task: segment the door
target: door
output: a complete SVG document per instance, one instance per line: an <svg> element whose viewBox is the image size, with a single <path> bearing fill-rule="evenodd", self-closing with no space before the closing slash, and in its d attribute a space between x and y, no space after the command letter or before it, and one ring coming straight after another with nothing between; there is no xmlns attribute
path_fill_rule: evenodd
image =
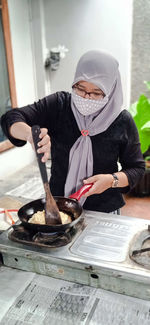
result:
<svg viewBox="0 0 150 325"><path fill-rule="evenodd" d="M11 109L11 104L10 93L9 84L8 73L6 57L5 47L3 30L2 19L2 10L0 10L0 116L6 112L10 109ZM5 136L3 135L1 127L0 128L0 142L4 140L5 140Z"/></svg>
<svg viewBox="0 0 150 325"><path fill-rule="evenodd" d="M10 34L9 17L7 0L0 0L0 116L9 110L13 107L17 107L16 93L15 82L12 51ZM12 144L8 141L10 140L6 140L0 125L0 152L4 151L12 147Z"/></svg>

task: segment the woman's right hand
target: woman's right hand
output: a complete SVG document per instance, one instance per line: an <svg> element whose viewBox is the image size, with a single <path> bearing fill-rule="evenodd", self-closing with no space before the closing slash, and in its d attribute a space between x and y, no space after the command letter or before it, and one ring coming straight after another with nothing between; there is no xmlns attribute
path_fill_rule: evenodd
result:
<svg viewBox="0 0 150 325"><path fill-rule="evenodd" d="M9 131L11 136L15 137L14 138L22 140L27 141L31 144L33 149L35 149L34 146L32 135L31 127L25 123L23 122L17 122L13 124L12 124ZM38 153L43 153L42 162L46 162L48 160L50 153L50 147L51 143L50 142L50 138L48 134L48 130L45 128L40 128L41 132L39 136L41 140L40 140L38 144L39 146Z"/></svg>
<svg viewBox="0 0 150 325"><path fill-rule="evenodd" d="M39 153L43 153L42 162L46 162L48 159L50 155L50 148L51 144L49 135L48 134L48 130L45 128L40 128L41 132L39 136L40 140L41 139L38 143L39 149L36 151ZM29 141L33 148L33 150L34 148L35 150L32 136L31 132L27 139L27 141Z"/></svg>

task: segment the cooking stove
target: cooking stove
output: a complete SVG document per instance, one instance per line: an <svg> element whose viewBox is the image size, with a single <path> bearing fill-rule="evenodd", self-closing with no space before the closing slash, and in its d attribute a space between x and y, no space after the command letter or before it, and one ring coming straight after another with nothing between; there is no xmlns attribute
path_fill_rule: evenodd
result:
<svg viewBox="0 0 150 325"><path fill-rule="evenodd" d="M53 248L64 246L70 243L73 239L73 238L79 230L81 228L83 231L84 227L84 218L81 218L80 221L71 228L68 228L61 232L52 232L48 233L40 232L36 232L36 230L26 229L22 224L16 225L13 226L13 230L8 232L8 238L13 241L27 245L38 247Z"/></svg>
<svg viewBox="0 0 150 325"><path fill-rule="evenodd" d="M50 237L45 239L45 235L25 233L23 236L19 234L24 231L21 225L16 224L15 230L11 227L0 235L0 251L2 255L4 265L14 268L33 272L53 277L108 290L119 293L148 300L150 299L150 226L150 221L147 220L90 211L85 211L85 218L73 229L67 235L69 239L62 241L60 245L57 234L53 234L54 238ZM62 234L63 238L67 234ZM58 241L56 245L55 240Z"/></svg>

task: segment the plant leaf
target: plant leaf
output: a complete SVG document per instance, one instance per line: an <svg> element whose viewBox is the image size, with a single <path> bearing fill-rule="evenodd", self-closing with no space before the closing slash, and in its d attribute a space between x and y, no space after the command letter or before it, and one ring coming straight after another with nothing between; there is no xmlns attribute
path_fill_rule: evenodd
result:
<svg viewBox="0 0 150 325"><path fill-rule="evenodd" d="M144 153L149 149L150 145L150 98L147 98L143 93L139 98L137 102L133 103L129 109L129 111L131 114L136 124L138 131L141 145L141 149L142 153ZM146 81L144 82L149 90L150 90L150 81Z"/></svg>
<svg viewBox="0 0 150 325"><path fill-rule="evenodd" d="M145 83L149 91L150 89L150 81L144 81L144 85Z"/></svg>
<svg viewBox="0 0 150 325"><path fill-rule="evenodd" d="M149 149L150 143L150 136L149 132L148 134L145 132L141 132L140 130L139 135L141 145L141 149L142 153L144 153Z"/></svg>
<svg viewBox="0 0 150 325"><path fill-rule="evenodd" d="M150 134L150 121L148 121L148 122L144 124L141 128L141 131L144 132L149 132Z"/></svg>
<svg viewBox="0 0 150 325"><path fill-rule="evenodd" d="M134 117L137 113L137 103L139 102L134 102L136 103L133 103L130 107L128 111L129 111L133 118L134 118Z"/></svg>
<svg viewBox="0 0 150 325"><path fill-rule="evenodd" d="M145 95L141 95L139 98L137 105L137 113L135 117L134 118L136 124L139 131L141 129L143 125L149 121L150 121L150 104L146 96Z"/></svg>

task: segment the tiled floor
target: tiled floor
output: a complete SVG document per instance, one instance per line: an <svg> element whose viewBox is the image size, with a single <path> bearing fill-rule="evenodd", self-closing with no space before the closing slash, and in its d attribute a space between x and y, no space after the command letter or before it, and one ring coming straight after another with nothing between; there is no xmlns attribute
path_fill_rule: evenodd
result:
<svg viewBox="0 0 150 325"><path fill-rule="evenodd" d="M141 218L150 219L150 196L146 197L136 197L130 194L128 194L124 196L124 197L126 204L121 210L121 214L127 216L129 216Z"/></svg>

